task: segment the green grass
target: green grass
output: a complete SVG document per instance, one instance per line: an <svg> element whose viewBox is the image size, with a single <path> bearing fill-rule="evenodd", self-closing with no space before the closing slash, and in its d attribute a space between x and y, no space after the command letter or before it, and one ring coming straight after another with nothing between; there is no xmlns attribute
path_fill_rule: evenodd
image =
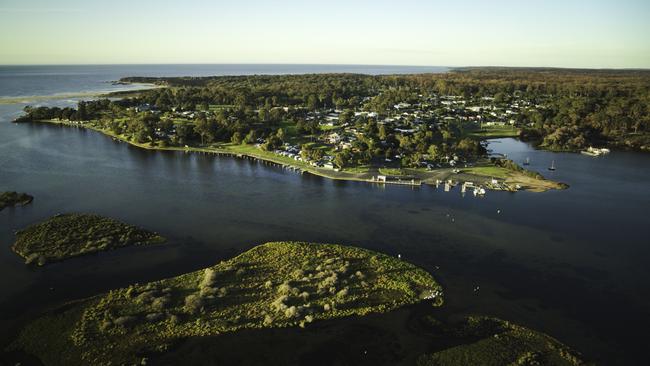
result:
<svg viewBox="0 0 650 366"><path fill-rule="evenodd" d="M509 125L504 126L481 126L480 130L475 130L467 131L467 136L471 137L482 138L488 138L511 137L519 137L519 129L513 126Z"/></svg>
<svg viewBox="0 0 650 366"><path fill-rule="evenodd" d="M133 245L144 245L162 242L163 238L156 234L130 225L125 224L113 219L95 215L81 214L60 214L40 223L28 227L16 233L16 241L12 247L14 251L25 259L27 263L35 263L39 265L62 260L81 255Z"/></svg>
<svg viewBox="0 0 650 366"><path fill-rule="evenodd" d="M258 328L306 326L320 320L387 312L402 306L419 302L435 294L434 305L442 304L441 289L430 274L419 268L398 259L364 249L338 245L291 242L275 242L258 246L234 258L203 270L160 281L114 290L77 304L62 312L47 315L32 322L24 329L12 348L21 349L44 360L65 355L66 365L85 364L131 364L139 362L139 357L164 351L174 342L191 337L211 336L249 328Z"/></svg>
<svg viewBox="0 0 650 366"><path fill-rule="evenodd" d="M325 132L341 129L341 126L335 125L331 126L324 125L320 126L320 129Z"/></svg>
<svg viewBox="0 0 650 366"><path fill-rule="evenodd" d="M444 324L432 318L428 318L430 331L434 334L433 338L440 344L445 343L452 345L448 347L442 347L417 359L417 366L423 366L443 365L448 366L480 365L489 366L514 365L563 365L570 366L583 364L576 353L556 340L544 334L498 319L473 316L455 324Z"/></svg>
<svg viewBox="0 0 650 366"><path fill-rule="evenodd" d="M0 194L0 211L7 207L11 207L19 205L27 205L33 201L33 197L29 195L24 193L10 192L4 192Z"/></svg>
<svg viewBox="0 0 650 366"><path fill-rule="evenodd" d="M384 175L393 176L399 176L406 175L406 172L403 170L399 168L379 168L379 173Z"/></svg>
<svg viewBox="0 0 650 366"><path fill-rule="evenodd" d="M502 167L492 166L480 166L476 167L464 168L460 169L462 173L474 174L475 175L490 177L501 179L504 179L508 177L509 171L508 169Z"/></svg>

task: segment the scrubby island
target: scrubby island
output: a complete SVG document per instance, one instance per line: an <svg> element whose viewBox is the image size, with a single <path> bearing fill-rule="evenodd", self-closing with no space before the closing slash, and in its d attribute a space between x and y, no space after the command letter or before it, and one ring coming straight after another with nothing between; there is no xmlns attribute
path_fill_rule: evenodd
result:
<svg viewBox="0 0 650 366"><path fill-rule="evenodd" d="M23 206L28 204L33 201L33 196L29 195L25 193L11 192L4 192L0 194L0 211L7 207L13 207L19 205Z"/></svg>
<svg viewBox="0 0 650 366"><path fill-rule="evenodd" d="M551 337L501 320L476 316L454 320L447 315L440 317L438 310L443 301L441 288L430 274L419 268L396 258L363 249L338 245L295 242L274 242L255 247L238 256L208 268L169 279L131 286L67 305L29 323L6 351L23 351L37 358L46 365L79 365L138 364L147 360L154 364L191 364L198 363L229 364L233 360L254 365L263 359L281 364L303 364L316 356L322 364L362 361L375 364L403 363L423 365L500 365L511 364L582 365L578 354Z"/></svg>
<svg viewBox="0 0 650 366"><path fill-rule="evenodd" d="M321 320L386 312L425 300L437 305L443 304L441 288L430 274L419 268L395 258L363 249L338 245L291 242L275 242L258 246L236 257L203 270L160 281L119 289L81 302L36 320L26 327L13 347L21 349L40 358L46 365L105 364L132 364L149 355L164 351L183 339L218 335L243 329L299 326L304 327Z"/></svg>
<svg viewBox="0 0 650 366"><path fill-rule="evenodd" d="M113 219L89 214L59 214L43 222L28 227L16 233L16 241L12 247L13 251L24 258L27 264L34 263L42 266L51 262L61 261L76 256L128 246L154 244L165 240L158 234L125 224Z"/></svg>
<svg viewBox="0 0 650 366"><path fill-rule="evenodd" d="M425 316L420 319L425 331L430 333L434 344L452 345L447 347L433 346L434 350L418 357L417 366L432 366L437 365L454 366L477 365L489 366L514 365L558 365L571 366L584 364L578 353L549 336L499 319L479 316L471 316L455 322L442 322L431 316Z"/></svg>

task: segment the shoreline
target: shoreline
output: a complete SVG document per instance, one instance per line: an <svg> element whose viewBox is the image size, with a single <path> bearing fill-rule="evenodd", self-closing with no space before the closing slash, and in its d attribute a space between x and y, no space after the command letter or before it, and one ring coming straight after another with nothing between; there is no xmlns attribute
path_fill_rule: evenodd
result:
<svg viewBox="0 0 650 366"><path fill-rule="evenodd" d="M114 98L113 94L122 93L135 93L157 88L165 87L163 86L154 84L142 83L131 83L127 84L119 84L125 88L120 88L113 90L101 90L91 91L69 92L41 95L11 96L0 96L0 105L25 104L55 100L82 98ZM131 85L134 88L126 88Z"/></svg>
<svg viewBox="0 0 650 366"><path fill-rule="evenodd" d="M505 176L500 178L504 185L493 186L488 181L496 176L471 173L472 168L466 169L471 172L465 172L459 167L460 173L454 172L455 168L444 168L423 172L416 169L405 169L409 174L408 179L380 181L374 177L381 175L378 168L373 168L365 172L358 173L318 168L306 163L268 153L263 151L255 152L250 151L251 148L259 149L251 145L237 145L243 148L235 149L227 147L167 146L154 146L150 143L138 143L110 131L87 124L77 124L66 121L54 120L37 120L32 122L88 129L102 134L116 141L123 142L138 148L155 151L176 151L212 154L223 156L250 159L292 170L334 180L372 183L380 185L402 185L414 187L425 185L436 187L446 182L450 182L450 190L466 181L476 181L480 185L484 185L487 190L494 191L508 191L513 192L521 190L533 192L544 192L554 189L559 190L569 188L566 184L545 179L541 180L515 171L504 169ZM518 189L513 187L522 186ZM488 167L485 163L483 166Z"/></svg>

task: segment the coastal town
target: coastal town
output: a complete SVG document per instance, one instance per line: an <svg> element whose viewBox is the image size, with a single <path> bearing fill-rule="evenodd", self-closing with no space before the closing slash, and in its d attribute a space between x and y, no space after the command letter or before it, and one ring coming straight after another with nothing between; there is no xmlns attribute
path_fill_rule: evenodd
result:
<svg viewBox="0 0 650 366"><path fill-rule="evenodd" d="M170 103L158 96L155 100L147 97L147 93L160 94L163 88L126 95L124 99L81 102L77 109L27 109L27 115L16 121L39 120L93 128L110 135L115 139L150 148L221 153L257 159L278 164L291 169L337 179L357 180L375 183L416 186L427 184L450 191L458 185L463 196L467 190L479 197L485 196L486 190L516 191L522 189L543 190L562 187L547 184L529 184L545 180L537 173L527 171L505 157L487 150L485 140L489 138L519 136L521 129L533 126L545 108L542 102L525 98L521 93L501 93L491 96L466 96L438 93L421 89L395 91L389 88L372 94L368 92L344 98L333 95L319 99L313 94L307 95L304 103L292 101L283 104L276 96L264 98L255 108L248 104Z"/></svg>

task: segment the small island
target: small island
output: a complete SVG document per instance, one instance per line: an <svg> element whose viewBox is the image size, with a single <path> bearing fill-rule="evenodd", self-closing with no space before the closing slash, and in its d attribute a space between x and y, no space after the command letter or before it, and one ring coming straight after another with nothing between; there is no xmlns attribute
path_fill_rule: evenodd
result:
<svg viewBox="0 0 650 366"><path fill-rule="evenodd" d="M88 299L36 320L26 327L13 347L38 357L45 365L112 364L136 364L144 356L166 351L178 341L196 337L207 337L247 329L294 327L308 327L310 323L329 319L389 312L402 306L427 300L437 307L443 303L441 288L429 273L411 264L389 256L364 249L339 245L296 242L275 242L257 246L238 256L208 268L176 277L146 284L137 284Z"/></svg>
<svg viewBox="0 0 650 366"><path fill-rule="evenodd" d="M416 363L419 366L445 365L449 366L476 365L556 365L571 366L584 364L577 352L562 344L550 336L500 319L481 316L470 316L457 321L441 321L430 315L426 315L420 318L421 325L424 331L430 333L435 344L452 345L448 347L437 347L432 351L418 357Z"/></svg>
<svg viewBox="0 0 650 366"><path fill-rule="evenodd" d="M86 254L134 245L145 245L159 243L165 241L160 235L118 221L113 219L91 214L59 214L45 221L16 232L16 241L12 247L13 251L25 259L26 264L34 263L41 266L51 262L61 261L69 258Z"/></svg>
<svg viewBox="0 0 650 366"><path fill-rule="evenodd" d="M4 192L0 194L0 211L8 207L13 207L19 205L23 206L28 204L33 201L33 196L29 195L25 193L20 193L14 191L10 192Z"/></svg>

